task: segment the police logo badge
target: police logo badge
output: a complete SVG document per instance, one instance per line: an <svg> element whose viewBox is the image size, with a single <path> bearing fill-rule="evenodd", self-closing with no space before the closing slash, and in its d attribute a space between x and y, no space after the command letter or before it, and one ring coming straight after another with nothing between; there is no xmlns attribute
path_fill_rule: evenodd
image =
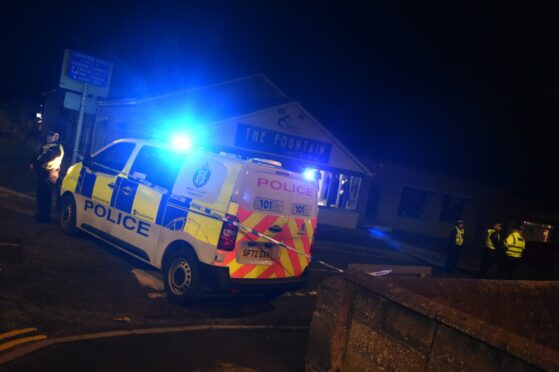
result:
<svg viewBox="0 0 559 372"><path fill-rule="evenodd" d="M195 187L199 188L202 187L207 184L211 175L211 173L208 162L206 162L203 166L197 169L194 173L192 181Z"/></svg>

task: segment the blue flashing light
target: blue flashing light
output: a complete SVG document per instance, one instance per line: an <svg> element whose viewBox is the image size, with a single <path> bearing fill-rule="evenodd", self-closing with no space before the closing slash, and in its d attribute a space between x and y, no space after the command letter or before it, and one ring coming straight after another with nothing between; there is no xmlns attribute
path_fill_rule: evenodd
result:
<svg viewBox="0 0 559 372"><path fill-rule="evenodd" d="M376 228L369 228L368 230L371 236L381 239L387 239L388 237L388 236L387 232Z"/></svg>
<svg viewBox="0 0 559 372"><path fill-rule="evenodd" d="M177 150L181 151L185 151L189 150L192 146L192 142L191 138L186 135L182 134L177 134L172 136L171 141L171 145Z"/></svg>
<svg viewBox="0 0 559 372"><path fill-rule="evenodd" d="M374 227L367 230L372 238L377 239L385 243L389 248L397 250L402 250L402 247L403 248L399 242L392 238L388 232L384 230L377 228Z"/></svg>
<svg viewBox="0 0 559 372"><path fill-rule="evenodd" d="M309 181L317 180L318 178L318 169L308 168L304 170L303 175L304 178Z"/></svg>

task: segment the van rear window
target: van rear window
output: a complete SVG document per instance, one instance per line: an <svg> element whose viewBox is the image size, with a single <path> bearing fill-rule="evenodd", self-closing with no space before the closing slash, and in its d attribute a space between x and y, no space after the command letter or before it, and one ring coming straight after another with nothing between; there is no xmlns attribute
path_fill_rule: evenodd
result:
<svg viewBox="0 0 559 372"><path fill-rule="evenodd" d="M313 182L309 182L293 174L283 171L275 171L250 170L245 180L242 192L242 203L244 208L272 213L275 214L308 217L314 216L316 212L316 186Z"/></svg>

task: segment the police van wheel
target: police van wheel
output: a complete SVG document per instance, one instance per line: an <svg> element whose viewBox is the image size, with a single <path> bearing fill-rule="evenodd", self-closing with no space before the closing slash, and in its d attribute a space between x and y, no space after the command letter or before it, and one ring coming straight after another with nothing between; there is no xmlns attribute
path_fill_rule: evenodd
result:
<svg viewBox="0 0 559 372"><path fill-rule="evenodd" d="M74 198L68 195L62 198L60 206L60 225L62 229L66 234L71 235L78 235L79 231L76 226L76 206Z"/></svg>
<svg viewBox="0 0 559 372"><path fill-rule="evenodd" d="M182 304L195 303L199 297L199 273L196 258L189 252L185 249L177 249L170 254L164 266L164 283L167 294L171 301Z"/></svg>

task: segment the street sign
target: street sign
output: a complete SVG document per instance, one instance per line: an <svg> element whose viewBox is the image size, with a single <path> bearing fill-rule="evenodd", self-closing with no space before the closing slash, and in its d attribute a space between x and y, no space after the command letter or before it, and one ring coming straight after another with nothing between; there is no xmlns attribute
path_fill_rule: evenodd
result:
<svg viewBox="0 0 559 372"><path fill-rule="evenodd" d="M111 66L111 62L75 51L71 51L68 66L68 76L73 79L90 84L102 87L106 86L108 82Z"/></svg>
<svg viewBox="0 0 559 372"><path fill-rule="evenodd" d="M81 107L81 95L71 92L66 92L65 94L63 106L68 109L76 111L79 111ZM96 105L97 103L95 98L87 98L85 104L85 113L94 115L96 112Z"/></svg>
<svg viewBox="0 0 559 372"><path fill-rule="evenodd" d="M81 93L84 89L84 85L88 84L87 93L93 96L106 98L109 94L110 82L112 74L113 64L112 62L101 59L78 52L66 49L64 55L61 71L59 86L64 89L75 91Z"/></svg>

